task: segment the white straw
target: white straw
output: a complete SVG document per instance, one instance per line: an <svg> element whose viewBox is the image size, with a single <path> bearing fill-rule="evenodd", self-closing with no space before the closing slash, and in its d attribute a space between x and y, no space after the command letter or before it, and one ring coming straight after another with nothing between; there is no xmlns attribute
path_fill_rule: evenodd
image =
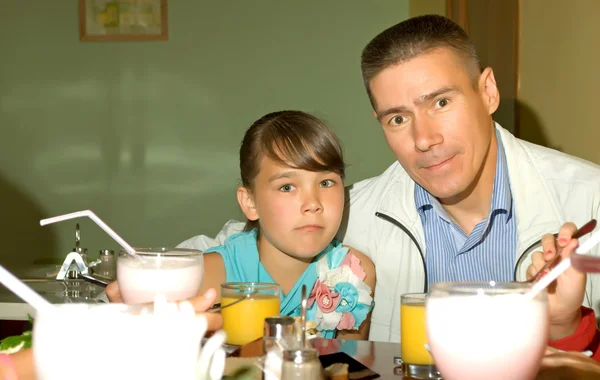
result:
<svg viewBox="0 0 600 380"><path fill-rule="evenodd" d="M88 217L91 219L100 227L106 232L121 246L128 252L133 255L135 255L135 249L132 247L94 213L89 210L84 210L50 218L44 219L40 221L40 225L42 226L71 219L82 217Z"/></svg>
<svg viewBox="0 0 600 380"><path fill-rule="evenodd" d="M538 295L542 291L562 274L566 270L571 266L571 262L570 258L568 258L563 260L557 265L549 272L534 284L531 289L531 290L525 295L531 299Z"/></svg>
<svg viewBox="0 0 600 380"><path fill-rule="evenodd" d="M560 263L533 285L531 291L527 293L527 297L533 298L560 276L561 274L571 266L571 262L570 257L561 261ZM577 248L574 254L585 254L589 252L593 247L600 243L600 230L591 236L587 241Z"/></svg>
<svg viewBox="0 0 600 380"><path fill-rule="evenodd" d="M0 282L20 298L35 308L39 312L45 312L54 308L54 306L28 286L3 267L0 264Z"/></svg>

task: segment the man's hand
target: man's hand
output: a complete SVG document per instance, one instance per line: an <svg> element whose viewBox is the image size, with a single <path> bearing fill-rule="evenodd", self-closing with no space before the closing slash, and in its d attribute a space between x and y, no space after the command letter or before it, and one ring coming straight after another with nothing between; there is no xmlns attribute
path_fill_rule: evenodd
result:
<svg viewBox="0 0 600 380"><path fill-rule="evenodd" d="M539 380L552 379L579 380L596 379L600 378L600 363L577 352L561 352L554 353L544 356L540 370L536 379Z"/></svg>
<svg viewBox="0 0 600 380"><path fill-rule="evenodd" d="M556 340L571 335L577 330L581 320L581 307L585 293L586 275L577 271L573 268L569 268L558 277L556 281L547 288L550 319L550 340ZM544 235L542 239L543 252L533 252L532 257L532 262L527 271L527 276L530 280L547 262L552 260L556 255L560 255L562 260L572 255L578 245L578 240L571 237L577 232L577 227L572 223L565 223L561 228L556 239L552 234Z"/></svg>

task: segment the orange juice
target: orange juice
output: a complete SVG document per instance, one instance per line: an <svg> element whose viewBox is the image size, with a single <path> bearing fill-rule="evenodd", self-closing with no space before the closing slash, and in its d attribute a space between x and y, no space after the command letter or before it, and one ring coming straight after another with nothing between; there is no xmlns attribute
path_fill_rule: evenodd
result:
<svg viewBox="0 0 600 380"><path fill-rule="evenodd" d="M434 364L432 357L425 347L427 343L427 339L425 319L425 304L416 303L412 304L401 304L401 353L402 361L408 364L425 365Z"/></svg>
<svg viewBox="0 0 600 380"><path fill-rule="evenodd" d="M280 315L280 300L279 296L264 294L257 294L232 306L222 310L223 324L223 329L227 334L227 344L238 345L243 345L253 341L263 336L265 318ZM221 297L221 306L224 307L240 298L243 294L238 295Z"/></svg>

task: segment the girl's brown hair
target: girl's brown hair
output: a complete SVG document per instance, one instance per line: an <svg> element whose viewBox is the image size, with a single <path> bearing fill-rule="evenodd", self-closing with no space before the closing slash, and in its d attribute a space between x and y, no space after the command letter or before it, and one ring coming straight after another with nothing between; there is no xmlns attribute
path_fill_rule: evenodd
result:
<svg viewBox="0 0 600 380"><path fill-rule="evenodd" d="M246 132L240 148L240 168L242 185L249 190L253 189L254 181L259 172L262 158L267 157L281 165L297 169L312 171L329 171L337 174L344 178L345 170L341 145L334 133L317 117L301 111L280 111L267 114L255 122ZM258 226L257 221L247 221L245 230L250 230Z"/></svg>

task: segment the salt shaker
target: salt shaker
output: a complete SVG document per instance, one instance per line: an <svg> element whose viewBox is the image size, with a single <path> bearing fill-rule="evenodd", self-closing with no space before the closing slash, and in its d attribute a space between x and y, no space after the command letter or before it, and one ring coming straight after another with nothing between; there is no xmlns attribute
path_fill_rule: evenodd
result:
<svg viewBox="0 0 600 380"><path fill-rule="evenodd" d="M94 268L95 270L94 272L96 276L103 277L109 280L115 280L116 276L116 263L115 261L114 250L104 249L99 251L99 257L100 263Z"/></svg>
<svg viewBox="0 0 600 380"><path fill-rule="evenodd" d="M295 319L289 316L277 316L265 318L263 341L263 349L264 354L273 349L281 349L279 350L295 348L294 346L296 341L295 324Z"/></svg>
<svg viewBox="0 0 600 380"><path fill-rule="evenodd" d="M283 350L295 348L297 344L295 329L295 319L289 316L274 316L265 318L263 339L263 351L265 355L264 359L263 380L280 380L281 374L283 355Z"/></svg>
<svg viewBox="0 0 600 380"><path fill-rule="evenodd" d="M307 348L300 349L288 350L283 351L283 360L281 376L281 380L298 380L311 379L324 380L323 369L319 360L317 351L315 349Z"/></svg>

